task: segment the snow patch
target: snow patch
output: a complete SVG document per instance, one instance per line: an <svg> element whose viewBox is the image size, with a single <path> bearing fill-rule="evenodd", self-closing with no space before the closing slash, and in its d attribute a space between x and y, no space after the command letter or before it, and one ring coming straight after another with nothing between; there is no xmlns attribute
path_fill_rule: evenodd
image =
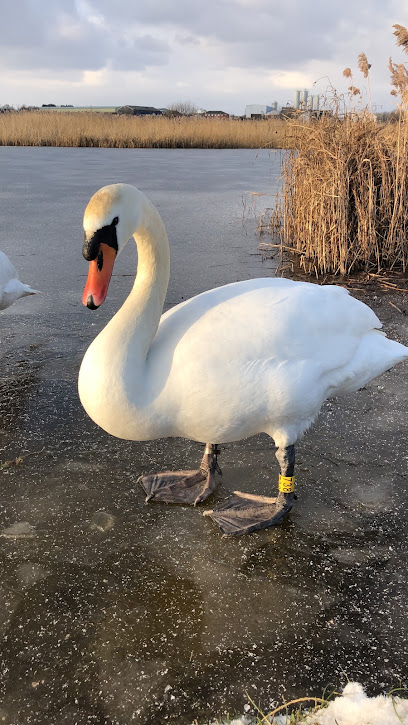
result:
<svg viewBox="0 0 408 725"><path fill-rule="evenodd" d="M343 691L342 696L335 698L326 709L305 718L305 722L309 725L357 725L400 725L404 723L408 724L408 700L397 697L392 698L381 695L371 698L367 697L361 684L354 682L349 682Z"/></svg>
<svg viewBox="0 0 408 725"><path fill-rule="evenodd" d="M392 698L382 695L370 698L365 693L361 683L349 682L340 696L331 701L328 707L309 715L305 714L303 719L299 720L299 725L408 725L408 699L397 697ZM220 723L216 722L211 725L256 725L257 719L244 716L232 721ZM274 725L288 725L290 721L289 715L276 715L273 721Z"/></svg>

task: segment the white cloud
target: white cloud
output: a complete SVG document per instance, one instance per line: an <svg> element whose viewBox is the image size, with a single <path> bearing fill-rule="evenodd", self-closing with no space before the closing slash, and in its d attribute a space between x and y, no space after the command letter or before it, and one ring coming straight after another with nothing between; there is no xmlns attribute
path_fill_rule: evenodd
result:
<svg viewBox="0 0 408 725"><path fill-rule="evenodd" d="M362 0L358 3L347 0L288 0L208 0L204 3L187 0L97 0L45 0L41 3L21 0L17 3L2 3L0 10L0 97L4 103L19 104L48 102L43 93L56 92L55 102L97 105L116 105L134 103L162 106L178 98L181 90L194 96L189 99L201 107L220 107L231 112L242 113L247 103L277 100L284 105L291 101L295 87L303 87L323 92L328 84L327 75L334 86L347 88L341 73L345 66L356 67L357 54L365 51L372 66L371 79L373 100L379 105L392 107L387 64L389 54L399 63L408 59L395 45L392 29L393 22L404 24L406 15L405 0ZM314 80L324 77L313 89Z"/></svg>
<svg viewBox="0 0 408 725"><path fill-rule="evenodd" d="M73 21L72 18L64 14L61 17L57 25L56 30L58 34L61 38L66 39L70 41L76 41L80 39L83 33L83 28L79 21Z"/></svg>
<svg viewBox="0 0 408 725"><path fill-rule="evenodd" d="M91 24L95 25L98 27L105 27L105 20L102 14L92 7L92 5L84 0L76 0L76 6L79 16Z"/></svg>
<svg viewBox="0 0 408 725"><path fill-rule="evenodd" d="M108 79L108 73L107 69L103 69L95 71L86 70L83 72L83 76L81 82L85 86L94 87L98 87L105 86Z"/></svg>

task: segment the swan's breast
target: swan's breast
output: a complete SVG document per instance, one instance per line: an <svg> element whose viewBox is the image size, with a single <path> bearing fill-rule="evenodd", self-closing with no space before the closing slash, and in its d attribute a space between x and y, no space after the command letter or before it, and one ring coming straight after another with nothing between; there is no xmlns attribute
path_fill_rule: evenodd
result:
<svg viewBox="0 0 408 725"><path fill-rule="evenodd" d="M104 430L115 437L131 440L149 440L162 436L157 417L146 395L147 389L144 366L137 364L133 365L125 347L120 345L117 340L110 339L104 329L92 343L86 352L81 365L78 378L78 390L81 403L91 419Z"/></svg>

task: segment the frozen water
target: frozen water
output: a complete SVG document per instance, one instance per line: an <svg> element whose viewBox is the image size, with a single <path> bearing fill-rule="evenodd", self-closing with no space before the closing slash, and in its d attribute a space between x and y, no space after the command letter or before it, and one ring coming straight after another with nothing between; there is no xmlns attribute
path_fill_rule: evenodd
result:
<svg viewBox="0 0 408 725"><path fill-rule="evenodd" d="M406 680L408 563L407 540L408 507L407 430L408 377L403 364L349 399L329 401L315 426L297 447L297 503L283 526L236 540L221 539L216 527L196 509L162 504L146 505L136 478L153 470L196 468L203 454L202 446L182 439L137 443L114 439L95 426L82 409L77 396L77 372L86 347L119 306L130 289L137 256L131 244L120 257L104 307L94 313L82 307L81 296L87 270L81 255L83 209L90 195L101 185L121 180L141 186L158 206L170 233L172 265L168 305L215 285L249 277L273 275L273 265L251 254L256 250L252 220L242 223L243 196L250 191L270 191L279 175L279 155L246 151L198 151L0 148L2 184L1 244L25 280L44 294L19 301L1 315L0 433L1 461L23 461L1 469L0 508L0 575L0 660L1 716L6 725L72 723L162 725L166 722L188 725L243 712L247 694L266 712L272 702L308 695L320 696L327 685L339 688L347 676L362 683L372 697ZM276 492L278 469L269 439L259 436L223 447L220 460L224 475L209 507L235 489L271 496ZM403 314L385 320L387 331L407 342ZM90 528L95 518L104 531Z"/></svg>

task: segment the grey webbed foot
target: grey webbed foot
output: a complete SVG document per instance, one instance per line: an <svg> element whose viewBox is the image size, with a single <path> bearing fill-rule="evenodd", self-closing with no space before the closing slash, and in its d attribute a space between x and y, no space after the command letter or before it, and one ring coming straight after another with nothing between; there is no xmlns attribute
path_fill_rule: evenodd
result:
<svg viewBox="0 0 408 725"><path fill-rule="evenodd" d="M155 501L196 505L207 499L216 489L215 473L222 473L217 461L219 450L216 446L208 443L199 469L194 471L186 471L166 472L141 476L138 480L146 494L146 502Z"/></svg>
<svg viewBox="0 0 408 725"><path fill-rule="evenodd" d="M217 524L224 535L243 535L281 523L293 506L294 492L287 493L279 492L278 497L274 498L253 495L235 491L233 496L217 506L212 510L203 512L205 516L210 516Z"/></svg>
<svg viewBox="0 0 408 725"><path fill-rule="evenodd" d="M279 487L279 492L276 498L253 495L235 491L233 496L217 506L212 510L203 512L214 520L225 535L240 535L249 533L275 525L279 525L292 508L295 499L294 488L295 480L294 476L295 456L294 444L289 446L276 449L276 456L280 464Z"/></svg>

